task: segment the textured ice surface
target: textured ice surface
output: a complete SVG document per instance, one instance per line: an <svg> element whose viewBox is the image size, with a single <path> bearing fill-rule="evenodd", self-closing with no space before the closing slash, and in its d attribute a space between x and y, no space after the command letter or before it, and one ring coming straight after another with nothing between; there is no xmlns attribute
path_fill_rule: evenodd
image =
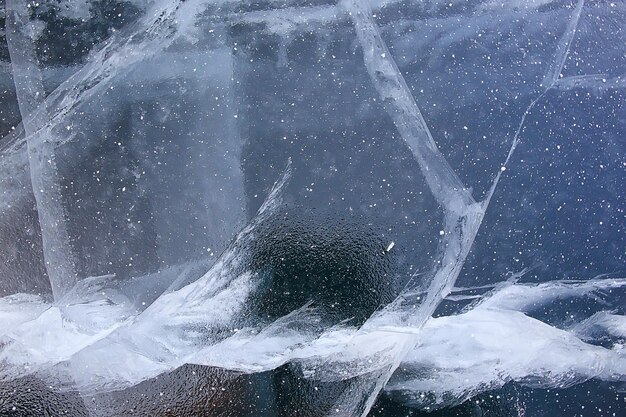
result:
<svg viewBox="0 0 626 417"><path fill-rule="evenodd" d="M422 2L370 1L251 3L231 1L34 2L8 0L2 12L3 114L0 158L0 385L40 381L68 395L82 396L91 415L102 415L108 397L193 365L257 375L289 373L300 388L272 388L280 405L280 396L305 397L301 415L367 415L381 394L417 408L432 409L456 404L509 383L542 388L564 388L591 379L623 384L626 379L623 260L624 252L623 156L624 112L624 5L612 2ZM333 386L328 395L312 395L306 384Z"/></svg>

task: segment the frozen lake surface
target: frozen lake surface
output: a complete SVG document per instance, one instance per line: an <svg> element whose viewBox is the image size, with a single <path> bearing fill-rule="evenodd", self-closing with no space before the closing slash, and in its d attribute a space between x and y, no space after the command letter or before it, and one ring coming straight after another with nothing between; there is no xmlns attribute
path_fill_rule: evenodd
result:
<svg viewBox="0 0 626 417"><path fill-rule="evenodd" d="M621 416L626 414L626 31L626 4L618 1L509 1L283 0L279 1L141 0L7 0L0 5L0 415L150 416Z"/></svg>

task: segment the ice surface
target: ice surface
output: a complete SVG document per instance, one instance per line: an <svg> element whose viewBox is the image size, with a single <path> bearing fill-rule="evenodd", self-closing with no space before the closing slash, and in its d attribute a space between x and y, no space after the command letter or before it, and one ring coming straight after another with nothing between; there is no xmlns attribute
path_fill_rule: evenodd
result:
<svg viewBox="0 0 626 417"><path fill-rule="evenodd" d="M42 236L44 258L54 297L59 300L76 283L77 273L75 266L75 256L70 247L70 240L67 228L67 214L61 202L61 187L54 148L51 144L56 141L54 136L39 132L48 118L45 114L36 117L32 117L44 101L44 91L41 73L35 55L34 42L29 32L28 9L26 1L10 0L7 4L7 42L10 52L15 84L27 142L30 177L36 202Z"/></svg>
<svg viewBox="0 0 626 417"><path fill-rule="evenodd" d="M593 378L609 381L623 381L626 363L622 345L609 349L584 343L573 334L553 327L515 311L477 308L461 315L438 318L428 322L423 333L423 343L406 357L397 376L387 385L386 390L401 392L405 400L423 406L442 406L460 403L482 391L499 387L510 381L547 388L562 388Z"/></svg>
<svg viewBox="0 0 626 417"><path fill-rule="evenodd" d="M582 322L575 325L572 330L574 333L584 340L594 340L598 338L598 336L611 336L622 339L626 336L626 321L623 315L611 314L610 312L602 311L595 314Z"/></svg>
<svg viewBox="0 0 626 417"><path fill-rule="evenodd" d="M26 134L5 139L13 143L5 149L2 165L8 174L2 178L22 181L20 172L30 173L41 226L43 247L46 258L58 256L56 261L46 261L46 269L57 299L70 288L74 275L146 275L157 270L218 254L244 221L243 180L239 162L242 144L235 124L236 116L233 101L233 68L231 51L220 47L204 49L188 43L185 48L167 49L172 41L189 38L193 42L193 18L198 2L187 2L183 5L154 3L143 19L135 23L136 33L114 36L96 50L85 65L74 67L75 73L58 85L45 97L35 56L27 55L32 42L18 30L11 30L10 42L20 99ZM10 207L25 206L29 194L8 183L3 199ZM117 153L117 160L91 159L95 150ZM171 28L165 16L178 12L176 31ZM182 111L173 97L183 97L189 108ZM23 140L28 143L29 168L25 168ZM126 218L127 228L116 227L117 216ZM159 240L155 246L145 238L152 232ZM69 172L82 172L80 180L68 177ZM15 7L26 7L26 3L14 2ZM10 29L18 25L8 18ZM182 159L186 162L182 167L176 163ZM61 221L69 216L73 222ZM183 24L190 18L189 28Z"/></svg>
<svg viewBox="0 0 626 417"><path fill-rule="evenodd" d="M517 161L525 133L550 95L589 92L611 95L625 86L622 72L600 68L588 75L574 70L582 59L573 51L587 5L581 0L571 5L554 2L482 2L476 7L445 1L408 6L402 2L343 0L336 4L250 6L239 2L177 1L132 2L142 13L63 71L45 69L38 56L44 22L29 16L30 2L6 0L6 37L22 124L2 140L0 150L0 244L10 240L22 207L38 217L27 252L46 268L38 277L22 266L0 269L4 296L0 300L0 383L31 376L85 397L128 388L191 363L253 374L272 370L293 363L301 379L343 385L325 407L334 415L368 415L381 392L418 408L451 406L511 382L532 387L563 388L589 379L626 382L625 321L619 302L626 280L612 277L523 282L530 268L499 283L455 286L462 272L481 275L470 255L490 205L499 205L499 187ZM398 296L358 326L353 320L324 322L323 307L312 301L277 319L268 319L254 310L260 293L271 285L270 272L252 266L251 254L262 224L294 202L314 205L322 201L342 216L355 211L408 220L403 200L418 199L423 226L418 236L396 238L395 223L384 223L385 254L398 255L402 267L387 283ZM63 17L72 20L93 19L89 1L58 3ZM487 102L490 112L510 108L507 134L484 123L486 109L468 110ZM356 106L345 116L328 96L331 83ZM468 125L446 126L436 113L462 109ZM253 85L268 68L286 76L279 84ZM353 150L345 143L361 124L374 132L372 139L358 138ZM49 278L53 298L38 284L18 293L19 281L38 281ZM567 318L544 312L562 308L564 302L581 307ZM511 33L486 34L498 19L512 25ZM571 130L558 110L544 116L555 119L559 131ZM446 316L435 313L449 302L466 304ZM348 170L353 162L373 165L368 175ZM461 58L463 49L479 50L485 61ZM548 46L534 47L532 38L545 29ZM392 160L390 172L377 165L381 150ZM274 134L278 150L253 140ZM499 149L466 150L490 139ZM540 30L528 23L529 36L514 26L535 19ZM552 146L550 137L529 147L533 151ZM287 167L268 193L267 188L285 162ZM263 204L246 223L246 216L266 194ZM413 188L389 178L410 177ZM507 208L533 215L533 206ZM417 242L424 247L407 249L407 242ZM420 35L420 25L434 30ZM555 16L563 20L545 28ZM458 87L460 99L451 103ZM246 41L250 28L256 35Z"/></svg>
<svg viewBox="0 0 626 417"><path fill-rule="evenodd" d="M465 313L428 320L423 329L385 324L364 332L345 324L326 329L319 329L315 310L307 306L263 328L237 327L237 314L245 309L241 302L254 287L247 274L225 282L227 267L220 261L207 275L184 291L170 293L139 316L123 308L122 297L113 293L107 298L73 306L67 311L62 325L58 307L47 307L39 298L26 296L3 299L3 314L25 324L7 331L12 343L3 348L2 355L5 369L25 354L15 349L19 342L29 346L29 368L20 372L37 372L41 366L67 361L69 356L81 372L70 386L88 392L122 388L187 363L209 365L245 372L258 372L273 369L287 362L299 362L308 377L329 381L346 378L355 372L331 361L339 355L348 353L362 359L361 371L376 371L379 351L393 342L404 343L408 335L420 335L420 343L405 357L385 390L401 392L407 401L424 406L440 406L458 403L479 392L500 386L512 380L533 386L563 387L592 378L622 382L626 377L626 361L621 343L608 348L588 344L579 339L593 340L593 328L623 338L624 326L623 317L601 311L570 329L551 326L523 313L566 298L579 299L592 295L593 291L625 288L625 279L599 279L591 283L559 282L536 284L508 284L485 295L482 301ZM320 374L319 363L336 367L336 372ZM192 296L199 286L218 292L214 297L206 292ZM66 343L50 343L53 337L65 337ZM238 257L231 251L227 258L232 263ZM207 324L213 330L209 333L200 334ZM95 294L103 294L102 288L96 286ZM114 357L120 365L110 366ZM507 302L512 298L519 301L514 304ZM59 377L59 368L53 374Z"/></svg>
<svg viewBox="0 0 626 417"><path fill-rule="evenodd" d="M547 71L542 82L542 86L547 89L552 87L558 80L562 76L561 72L566 59L569 52L570 46L575 35L578 23L584 4L584 0L580 0L577 4L572 16L557 46L557 50L555 54L555 58L552 64Z"/></svg>
<svg viewBox="0 0 626 417"><path fill-rule="evenodd" d="M1 337L2 336L24 323L35 319L48 308L47 304L41 297L29 294L15 294L10 296L4 297L0 300L1 311L3 324Z"/></svg>

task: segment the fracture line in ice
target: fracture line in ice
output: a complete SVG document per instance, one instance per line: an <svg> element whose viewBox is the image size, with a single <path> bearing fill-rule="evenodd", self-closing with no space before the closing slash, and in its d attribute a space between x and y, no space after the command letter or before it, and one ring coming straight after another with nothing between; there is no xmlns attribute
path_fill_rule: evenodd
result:
<svg viewBox="0 0 626 417"><path fill-rule="evenodd" d="M555 54L555 58L548 69L540 85L545 89L553 87L561 75L562 70L568 55L572 41L575 35L580 17L584 4L584 0L579 0L563 34L557 45L557 49Z"/></svg>
<svg viewBox="0 0 626 417"><path fill-rule="evenodd" d="M229 17L234 22L242 22L251 24L262 23L267 25L267 30L282 36L287 36L303 25L309 25L317 23L322 24L328 23L338 19L343 12L341 9L334 5L330 6L327 5L323 6L297 7L291 7L242 13L237 13Z"/></svg>
<svg viewBox="0 0 626 417"><path fill-rule="evenodd" d="M350 19L345 7L329 4L320 6L301 6L274 8L263 10L246 11L229 14L223 18L232 23L263 24L266 31L283 36L288 36L294 32L316 25L326 25ZM480 3L475 10L474 15L491 14L495 11L501 12L524 9L528 12L535 10L545 3L551 3L555 0L537 0L532 2L524 1L519 3L515 2ZM461 4L465 5L465 1L446 1L431 2L426 12L435 15L443 8L449 9ZM400 0L386 0L382 1L367 1L372 11L376 12L400 2ZM458 16L454 16L455 21Z"/></svg>
<svg viewBox="0 0 626 417"><path fill-rule="evenodd" d="M521 312L535 310L566 298L577 299L591 296L597 290L613 291L626 289L626 279L598 279L586 281L556 281L537 284L513 284L499 288L463 314L432 319L424 326L422 343L406 357L401 370L384 389L392 391L401 391L405 400L416 405L441 407L460 403L480 392L499 387L510 381L515 381L532 386L561 388L593 378L614 382L626 380L626 352L622 343L617 343L610 349L585 343L579 339L596 341L598 331L617 337L626 337L626 317L603 311L596 313L582 322L567 329L558 329L527 316ZM381 328L381 330L397 333L413 330L404 328ZM511 304L511 299L520 300Z"/></svg>
<svg viewBox="0 0 626 417"><path fill-rule="evenodd" d="M0 319L8 318L25 324L6 330L0 356L0 377L10 378L47 369L56 378L63 375L67 362L51 367L60 361L69 361L81 372L67 389L79 389L83 394L127 387L187 363L215 366L245 372L258 372L272 369L291 361L300 363L306 377L329 381L345 380L354 376L355 368L346 368L341 353L350 352L360 372L382 378L389 367L380 367L379 355L386 355L393 346L420 335L420 343L403 357L400 368L385 389L400 390L415 403L424 391L436 396L427 400L438 406L456 403L476 393L499 386L511 380L549 387L558 387L591 378L618 381L626 378L623 350L620 345L607 349L581 342L576 336L585 334L586 340L594 340L591 330L600 327L608 334L624 334L624 317L601 312L565 331L547 325L520 313L569 298L576 299L592 296L595 291L615 291L626 288L626 278L599 278L588 281L558 281L536 284L519 284L511 280L489 293L471 310L459 315L428 320L422 328L390 325L383 322L364 331L342 324L326 329L319 328L315 311L306 306L263 328L234 328L242 307L237 302L243 302L254 287L253 276L236 274L236 265L245 255L245 246L236 245L197 283L163 297L140 315L128 310L122 295L101 285L107 281L102 276L81 281L75 292L86 302L68 305L61 319L59 309L45 304L37 297L22 295L0 298ZM255 230L252 226L239 240L253 239ZM338 406L344 411L357 404L342 403ZM365 380L365 387L372 390L373 378Z"/></svg>
<svg viewBox="0 0 626 417"><path fill-rule="evenodd" d="M41 110L45 95L40 71L36 57L33 39L27 33L29 22L27 2L22 0L7 0L7 39L19 107L26 136L30 175L41 231L45 265L55 299L59 300L77 281L74 253L71 248L67 224L67 215L63 206L60 181L57 168L54 147L50 145L55 139L52 132L40 131L42 125L47 119L45 110ZM37 117L31 117L35 113L39 113Z"/></svg>
<svg viewBox="0 0 626 417"><path fill-rule="evenodd" d="M438 149L422 115L406 83L381 36L366 2L358 1L346 1L342 3L350 15L357 32L357 36L362 47L367 70L395 125L418 162L427 183L437 201L447 210L461 212L475 201Z"/></svg>
<svg viewBox="0 0 626 417"><path fill-rule="evenodd" d="M486 296L493 298L462 314L431 319L420 329L403 326L384 326L363 332L353 328L339 326L325 331L321 336L310 342L300 333L279 332L272 335L251 333L243 331L217 345L208 348L196 356L195 363L226 367L245 372L258 372L271 369L291 361L300 363L307 377L328 381L345 380L354 376L353 371L333 362L327 365L335 369L335 375L325 372L318 374L317 364L333 359L337 353L356 346L355 358L360 358L362 372L369 371L380 377L376 356L380 351L380 345L389 345L415 334L421 334L421 343L403 359L400 369L386 389L408 391L416 395L426 392L440 396L439 405L460 402L476 393L502 385L511 380L548 387L561 387L591 378L597 378L609 381L620 381L626 379L626 359L620 344L608 349L584 343L578 338L576 328L569 330L555 328L511 308L504 300L512 293L525 301L514 306L522 309L549 304L570 297L574 299L588 297L593 290L626 289L626 279L597 279L587 283L561 281L539 284L510 284L514 291L507 287ZM622 334L625 317L599 313L584 322L603 323L610 333ZM346 411L345 404L339 404L341 411Z"/></svg>
<svg viewBox="0 0 626 417"><path fill-rule="evenodd" d="M611 77L604 74L595 74L591 75L569 76L558 79L553 88L564 91L580 88L589 89L602 92L611 89L621 89L626 88L626 76Z"/></svg>
<svg viewBox="0 0 626 417"><path fill-rule="evenodd" d="M246 248L254 239L257 225L271 215L282 204L282 195L291 175L291 165L289 161L281 177L276 183L251 223L240 232L231 245L209 271L196 281L177 290L166 293L153 302L147 309L140 313L131 300L107 277L93 277L79 281L62 301L62 310L52 305L35 318L27 308L25 313L6 307L10 314L26 316L17 327L2 331L4 342L0 347L0 379L10 379L44 370L62 362L54 371L57 377L64 375L64 381L83 393L91 387L128 386L188 362L188 358L205 346L214 344L232 335L237 321L258 281L255 275L245 269ZM83 369L83 365L90 372L75 373L73 369ZM128 363L137 363L137 368L129 368ZM9 300L0 305L11 305Z"/></svg>
<svg viewBox="0 0 626 417"><path fill-rule="evenodd" d="M346 380L354 376L354 370L332 361L336 354L350 349L359 362L362 372L370 372L378 378L384 377L376 357L382 351L381 346L402 343L406 338L421 334L421 343L409 352L385 389L393 391L402 391L410 402L439 407L458 403L480 392L498 387L510 381L545 387L562 387L593 378L619 382L626 379L626 361L621 344L608 349L582 342L577 336L577 328L568 331L550 326L509 307L503 300L511 293L525 300L516 307L524 308L548 304L569 297L578 298L588 296L592 290L626 289L626 279L597 279L588 283L560 281L541 284L510 284L515 290L501 288L487 297L494 297L494 302L486 302L463 314L432 319L419 329L403 326L371 328L367 333L354 328L338 326L327 330L318 338L309 342L301 332L280 332L269 334L242 331L218 344L207 348L194 357L194 363L224 367L245 372L258 372L272 369L292 360L300 364L306 377L327 381ZM624 317L599 313L584 322L602 322L613 333L623 332ZM339 414L346 415L361 405L362 400L354 396L338 404ZM327 372L318 373L317 365L329 361L326 365L335 369L335 375ZM374 389L375 377L363 381L367 389Z"/></svg>
<svg viewBox="0 0 626 417"><path fill-rule="evenodd" d="M341 3L352 19L363 54L365 65L372 81L396 127L416 159L432 193L444 210L444 236L439 243L436 261L432 269L424 278L422 288L418 288L412 282L395 301L365 323L364 330L373 327L380 321L385 321L392 317L400 324L421 328L444 297L448 295L461 269L481 223L487 206L476 202L438 149L422 115L406 83L382 37L367 3L359 0L347 0ZM343 392L333 408L350 415L367 415L377 396L399 365L405 355L416 346L419 340L418 335L407 335L393 343L385 343L378 340L368 340L369 346L376 346L381 350L377 356L378 367L376 371L366 373L360 371L358 365L354 370L357 380ZM351 353L358 350L355 344L341 360L351 367L359 360ZM417 291L423 293L424 297L411 297Z"/></svg>
<svg viewBox="0 0 626 417"><path fill-rule="evenodd" d="M352 18L363 52L365 64L375 87L383 99L386 108L402 137L415 157L431 191L445 212L443 242L440 246L437 265L447 270L444 274L437 273L438 266L424 280L438 287L448 284L447 274L460 268L465 257L463 253L468 249L466 244L473 242L472 229L477 230L485 210L475 201L438 149L422 115L403 77L384 42L366 3L358 1L348 1L343 4ZM436 289L431 287L431 291L425 291L428 297L438 298L442 295L441 288ZM409 287L406 292L410 292L416 288Z"/></svg>
<svg viewBox="0 0 626 417"><path fill-rule="evenodd" d="M27 112L22 110L24 125L29 127L28 146L38 152L46 151L50 155L57 146L71 139L71 132L61 138L54 135L69 119L78 105L104 89L120 69L167 47L178 37L188 35L193 29L195 18L204 2L200 1L182 2L161 1L156 3L143 20L135 26L130 37L115 36L98 51L91 55L90 60L83 68L63 83L44 100L41 82L34 84L39 73L33 73L33 66L27 71L16 71L30 82L16 85L19 91L21 85L31 88L38 87L42 94L37 95L38 103ZM109 299L86 300L87 296L95 294L92 287L87 292L76 290L88 284L107 284L110 277L98 277L81 281L67 294L63 291L55 291L55 298L62 301L63 312L53 306L34 319L26 322L7 337L12 341L3 347L3 360L9 364L13 360L12 351L18 361L29 355L30 348L20 342L30 340L36 347L42 342L52 350L42 355L34 354L32 364L48 365L51 357L53 362L66 359L81 349L108 335L127 319L137 312L132 300L122 299L115 302ZM83 334L82 328L72 328L74 310L102 304L116 306L117 310L109 309L111 322L92 323L87 319L75 321L94 331L85 337L74 337L76 343L66 345L62 343L46 343L50 330L58 325L65 328L58 333L67 336L71 333ZM21 51L13 61L17 64L29 56L23 51L32 52L32 41L29 48ZM60 260L47 260L52 267L58 267L71 258L68 254ZM6 376L16 369L4 369L0 373ZM174 283L170 290L175 290L177 285L185 284L184 280ZM62 246L58 244L52 246L58 255ZM29 65L36 60L31 52ZM57 221L64 218L58 215L53 217ZM74 274L65 274L66 281ZM33 372L26 368L21 372ZM28 336L22 338L20 331ZM31 100L33 95L24 97ZM17 37L18 42L25 39ZM180 275L192 273L187 271ZM25 105L32 103L26 100ZM41 331L36 331L39 325Z"/></svg>
<svg viewBox="0 0 626 417"><path fill-rule="evenodd" d="M55 149L75 137L71 125L76 109L89 98L102 93L109 87L111 81L120 71L165 49L180 37L192 37L196 18L208 0L180 1L157 0L140 20L129 29L115 34L97 50L91 54L87 63L45 98L31 39L20 29L28 23L23 19L27 2L19 0L10 0L8 10L15 10L8 15L9 43L23 122L26 132L32 186L37 203L42 232L46 265L55 297L58 301L77 279L75 262L66 225L67 217L63 206L55 157ZM22 160L13 153L2 159L2 168L9 169ZM10 205L20 197L16 192L6 196ZM2 149L8 152L18 150L14 140L9 149Z"/></svg>
<svg viewBox="0 0 626 417"><path fill-rule="evenodd" d="M467 287L454 287L451 292L460 292L480 290L487 289L497 288L502 286L516 283L523 277L534 269L534 267L524 267L521 271L510 273L504 282L501 281L494 284L488 284L479 286Z"/></svg>
<svg viewBox="0 0 626 417"><path fill-rule="evenodd" d="M442 299L449 294L468 254L494 192L503 169L499 171L484 201L477 204L438 150L412 95L380 34L367 2L356 0L346 0L341 3L350 15L363 51L365 64L374 85L381 96L389 113L402 137L413 153L431 191L444 210L444 236L438 248L437 262L432 271L424 280L428 285L423 301L417 297L417 308L411 312L403 302L411 292L411 288L407 289L390 308L385 308L381 314L364 324L365 329L383 315L393 309L409 311L410 317L402 322L418 329L424 325ZM404 357L418 342L418 334L404 339L401 343L385 347L394 350L387 355L388 360L380 363L380 372L359 375L360 381L344 392L335 407L352 415L367 415L376 398ZM535 104L556 81L551 74L560 72L570 47L584 2L580 1L558 46L554 64L550 67L544 81L549 80L550 84L542 94L530 104L524 113L503 167L513 154L519 139L519 134L527 115Z"/></svg>
<svg viewBox="0 0 626 417"><path fill-rule="evenodd" d="M527 284L523 285L507 285L506 283L495 290L476 304L483 308L507 309L525 312L537 309L555 300L574 297L591 296L597 291L605 289L616 289L625 287L625 280L617 278L600 278L582 281L553 281L532 285Z"/></svg>
<svg viewBox="0 0 626 417"><path fill-rule="evenodd" d="M594 341L599 333L603 333L607 335L623 339L626 339L626 316L614 314L604 311L596 313L582 322L575 325L569 330L583 340Z"/></svg>
<svg viewBox="0 0 626 417"><path fill-rule="evenodd" d="M525 110L513 138L511 146L505 160L495 178L485 200L486 205L490 201L496 188L502 174L506 169L519 143L521 132L527 117L536 104L540 101L547 92L558 85L559 76L564 65L577 29L578 22L584 5L584 0L579 0L567 26L566 30L559 41L555 55L554 60L548 68L543 78L541 85L543 89L542 93L533 100Z"/></svg>
<svg viewBox="0 0 626 417"><path fill-rule="evenodd" d="M336 378L348 378L354 375L354 370L344 368L343 354L365 364L356 371L363 375L370 371L371 377L360 380L362 396L351 394L353 402L346 406L350 409L368 410L373 400L370 394L380 391L395 368L416 343L417 339L415 334L400 334L392 340L381 336L377 324L388 323L394 313L401 312L406 305L396 303L392 307L366 324L364 332L343 328L331 329L309 344L307 335L298 332L292 333L292 342L279 340L287 323L280 322L260 333L244 330L231 337L206 338L207 321L215 320L214 327L226 329L230 324L229 317L218 317L210 312L226 305L236 312L241 307L224 303L245 299L252 286L251 276L244 274L234 274L241 254L233 250L225 252L223 262L219 262L196 285L192 284L164 296L141 315L116 327L108 334L97 333L99 344L92 337L78 338L85 349L71 356L83 361L95 370L81 383L97 387L121 380L131 384L174 367L194 357L195 348L220 340L226 347L232 338L236 345L255 349L257 354L264 349L257 343L247 343L244 336L253 335L259 343L267 342L271 345L265 355L257 356L249 371L261 370L263 361L270 361L269 367L277 366L276 353L289 353L282 360L300 359L307 361L313 376ZM477 205L437 150L419 111L408 91L375 26L365 26L365 33L369 40L380 41L388 58L379 63L370 63L368 67L379 65L392 75L374 74L386 92L392 92L387 97L392 103L385 103L400 112L393 120L402 126L408 116L416 118L398 131L416 135L411 150L423 152L421 167L427 177L443 180L444 191L433 189L433 193L446 202L446 226L444 242L440 248L439 262L449 268L441 270L435 269L431 280L430 303L421 303L431 310L452 287L473 240L487 204ZM246 351L213 349L213 364L230 363L221 354ZM426 321L431 314L412 316L410 324L426 330L430 324ZM254 222L240 233L238 240L247 239L254 231ZM327 363L321 373L315 373L315 367L322 362L313 359L322 357ZM138 365L131 369L125 368L125 359L132 358ZM120 358L119 367L110 362L111 357ZM301 344L310 351L306 352L292 348ZM328 367L338 367L338 373L328 372ZM303 311L294 317L310 317ZM374 24L370 14L370 22L359 22L363 25ZM154 339L145 339L145 335L154 335ZM104 303L98 306L106 309L109 304ZM146 350L141 354L137 354L137 348ZM402 319L395 322L405 325L406 321ZM196 345L193 340L203 340Z"/></svg>
<svg viewBox="0 0 626 417"><path fill-rule="evenodd" d="M40 130L51 130L62 125L66 119L82 102L107 88L110 82L120 71L169 47L176 39L193 36L195 20L208 0L193 0L189 1L173 0L159 0L154 2L139 21L120 33L116 33L97 50L90 55L87 63L46 97L36 111L32 112L26 119L35 121L38 125L32 136ZM58 146L72 139L71 130L63 137L57 137L51 145ZM37 122L44 119L46 123Z"/></svg>
<svg viewBox="0 0 626 417"><path fill-rule="evenodd" d="M583 342L575 334L548 325L517 311L486 308L479 307L457 316L446 316L430 320L423 329L422 343L406 357L401 365L401 369L384 389L391 391L402 391L404 400L419 406L442 406L458 404L481 392L503 386L507 382L514 381L536 387L562 388L593 378L614 382L626 380L626 352L621 345L608 349Z"/></svg>

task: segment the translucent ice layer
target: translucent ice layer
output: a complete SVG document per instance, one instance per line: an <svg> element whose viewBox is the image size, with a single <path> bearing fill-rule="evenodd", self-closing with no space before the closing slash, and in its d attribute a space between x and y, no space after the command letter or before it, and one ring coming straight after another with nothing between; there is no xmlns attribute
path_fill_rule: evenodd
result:
<svg viewBox="0 0 626 417"><path fill-rule="evenodd" d="M18 114L0 146L0 384L31 377L85 397L126 389L190 363L254 374L291 364L301 378L340 386L323 408L336 415L367 416L381 392L417 408L446 407L512 382L528 386L562 388L591 379L626 382L624 280L619 273L580 280L561 277L595 276L573 264L550 278L550 267L570 253L599 253L619 266L623 256L623 152L618 145L623 131L624 42L602 39L603 49L594 47L595 24L623 39L624 5L610 2L411 2L346 0L311 2L167 1L36 3L8 0L2 14L6 52L1 81L9 75ZM320 242L305 229L276 228L295 208L334 215ZM387 261L372 287L354 285L354 298L332 303L333 291L350 289L352 275L371 259ZM587 230L593 242L607 235L606 248L575 244L557 253L568 227ZM298 243L294 259L268 259L259 248L277 241ZM320 265L342 265L321 278L305 268L291 268L309 257L320 256ZM520 270L529 260L545 266L541 279L527 278L529 268L502 281L501 269ZM345 219L355 219L376 241L348 251L358 227ZM267 308L268 300L308 300L286 310ZM363 298L376 303L362 320L355 308ZM584 103L599 97L608 110L592 113ZM590 195L576 194L577 184L597 183ZM593 146L582 147L580 136L595 131ZM326 285L327 304L311 284ZM286 271L293 271L294 288L283 284ZM538 200L553 202L555 210L540 209ZM604 159L586 160L583 154L600 152ZM67 48L59 48L59 30L67 39ZM549 240L544 230L552 224L557 231Z"/></svg>

